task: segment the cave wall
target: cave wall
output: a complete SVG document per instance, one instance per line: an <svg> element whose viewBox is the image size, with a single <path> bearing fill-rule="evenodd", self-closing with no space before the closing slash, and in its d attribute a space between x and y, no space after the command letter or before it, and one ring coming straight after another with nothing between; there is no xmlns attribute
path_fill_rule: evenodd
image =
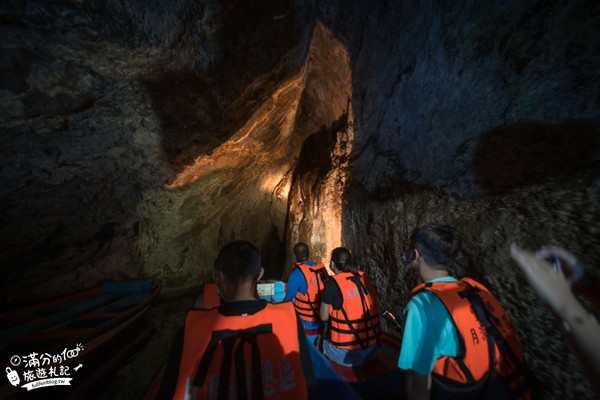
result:
<svg viewBox="0 0 600 400"><path fill-rule="evenodd" d="M251 240L263 249L267 270L281 273L284 227L292 166L301 146L290 140L306 74L306 60L315 21L315 9L310 1L276 1L250 2L178 0L166 3L158 1L3 1L0 7L2 58L0 62L0 219L0 272L4 278L0 290L0 305L24 302L92 286L103 280L161 278L166 290L197 287L208 277L218 248L235 237Z"/></svg>
<svg viewBox="0 0 600 400"><path fill-rule="evenodd" d="M597 273L600 258L599 95L600 7L594 1L483 2L297 1L234 2L230 1L6 1L1 3L0 116L0 271L3 275L0 302L18 302L88 287L104 279L159 277L168 289L195 287L208 275L219 247L232 238L246 238L260 246L269 278L289 271L291 246L300 239L311 244L314 258L326 261L332 247L346 244L378 285L384 306L399 312L416 280L400 266L401 244L415 226L430 221L450 222L463 232L465 244L457 274L471 275L487 283L505 305L517 325L542 398L592 398L592 393L547 311L539 305L507 254L510 241L532 249L550 241L569 248Z"/></svg>
<svg viewBox="0 0 600 400"><path fill-rule="evenodd" d="M320 4L319 17L328 28L347 45L351 60L353 94L354 138L342 210L343 242L375 281L385 307L400 313L417 278L401 266L402 245L414 227L432 221L452 224L463 233L464 248L454 274L472 276L487 284L508 310L518 328L539 398L551 399L596 397L575 358L571 355L552 316L537 301L508 253L511 241L531 250L547 243L561 244L579 256L595 275L600 265L600 192L599 99L600 9L597 3L587 1L545 2L343 2L324 1Z"/></svg>

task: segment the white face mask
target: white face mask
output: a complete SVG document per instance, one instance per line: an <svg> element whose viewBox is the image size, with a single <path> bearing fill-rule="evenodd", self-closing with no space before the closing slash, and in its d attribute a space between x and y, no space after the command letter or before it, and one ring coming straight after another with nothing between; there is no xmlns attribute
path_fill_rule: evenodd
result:
<svg viewBox="0 0 600 400"><path fill-rule="evenodd" d="M217 287L216 290L217 294L223 303L227 303L231 302L229 300L223 293L220 289L219 285L217 283Z"/></svg>
<svg viewBox="0 0 600 400"><path fill-rule="evenodd" d="M227 303L228 301L227 297L223 294L220 288L220 284L219 283L223 281L225 279L223 274L219 271L214 271L213 274L213 279L215 280L216 284L216 290L217 294L222 301L222 302ZM220 278L219 280L218 276L219 274Z"/></svg>

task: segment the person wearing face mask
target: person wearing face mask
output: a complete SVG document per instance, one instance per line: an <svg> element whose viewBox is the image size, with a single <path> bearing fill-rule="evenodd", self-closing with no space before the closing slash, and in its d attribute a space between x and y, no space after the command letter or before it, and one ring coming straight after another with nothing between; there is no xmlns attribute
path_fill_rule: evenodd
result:
<svg viewBox="0 0 600 400"><path fill-rule="evenodd" d="M404 311L404 330L398 367L405 371L406 399L446 399L450 398L473 399L531 399L531 393L525 375L524 359L516 331L507 313L497 300L484 286L470 278L457 279L449 275L448 269L453 263L460 249L461 241L459 232L451 226L433 223L416 228L411 234L409 247L403 257L405 264L419 275L423 282L412 290L410 299Z"/></svg>
<svg viewBox="0 0 600 400"><path fill-rule="evenodd" d="M229 243L221 249L215 261L213 276L222 301L218 307L210 309L192 309L188 311L183 329L175 339L158 397L178 399L197 398L240 398L305 399L309 397L309 387L315 384L316 380L307 348L308 344L291 302L273 304L256 297L256 286L263 273L258 249L249 242L238 240Z"/></svg>

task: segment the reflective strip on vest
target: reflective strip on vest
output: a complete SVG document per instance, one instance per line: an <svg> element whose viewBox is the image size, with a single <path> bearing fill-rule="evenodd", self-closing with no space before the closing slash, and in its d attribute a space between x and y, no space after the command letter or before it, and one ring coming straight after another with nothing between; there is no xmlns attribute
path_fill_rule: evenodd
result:
<svg viewBox="0 0 600 400"><path fill-rule="evenodd" d="M189 310L186 318L183 351L174 399L223 399L248 398L283 399L306 399L308 395L300 357L297 318L290 302L275 304L267 304L265 308L252 315L224 316L217 309L203 310Z"/></svg>
<svg viewBox="0 0 600 400"><path fill-rule="evenodd" d="M342 295L342 306L340 310L330 309L330 316L327 334L328 340L335 346L342 349L353 350L370 347L378 343L380 335L379 309L377 295L373 287L367 283L363 272L358 272L357 276L349 272L343 272L332 276L339 288Z"/></svg>
<svg viewBox="0 0 600 400"><path fill-rule="evenodd" d="M200 308L207 309L218 307L221 303L221 299L218 294L217 287L216 283L205 283L202 296L202 303Z"/></svg>
<svg viewBox="0 0 600 400"><path fill-rule="evenodd" d="M435 282L420 284L411 291L412 296L423 290L431 291L442 301L454 323L459 335L460 348L457 357L443 356L436 361L432 373L434 378L439 377L445 381L449 380L460 385L469 385L479 381L486 376L490 370L490 349L488 345L488 333L475 314L475 311L468 297L474 294L480 298L483 306L487 311L488 319L495 327L501 338L493 340L494 346L496 370L501 377L505 378L512 390L526 386L525 377L522 370L524 360L519 339L515 329L506 311L494 296L481 284L469 278L464 278L456 282ZM530 398L530 392L524 389L525 393L519 398ZM502 352L500 347L509 347Z"/></svg>
<svg viewBox="0 0 600 400"><path fill-rule="evenodd" d="M321 263L317 263L314 267L303 263L296 263L296 268L300 270L303 275L306 282L307 290L306 295L299 292L295 295L294 303L295 309L300 319L309 322L316 322L320 320L319 315L321 296L321 292L324 287L324 277L327 278L327 272L324 265Z"/></svg>

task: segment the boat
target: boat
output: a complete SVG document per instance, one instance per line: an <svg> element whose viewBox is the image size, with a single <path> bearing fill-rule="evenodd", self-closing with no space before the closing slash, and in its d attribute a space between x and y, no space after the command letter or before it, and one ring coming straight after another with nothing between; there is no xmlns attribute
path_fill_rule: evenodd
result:
<svg viewBox="0 0 600 400"><path fill-rule="evenodd" d="M0 359L9 379L0 386L0 398L6 398L22 396L34 389L41 395L49 395L51 390L48 386L63 385L70 388L70 379L77 381L79 372L83 365L81 361L102 353L102 349L116 338L141 317L161 291L161 282L152 280L141 281L106 282L96 287L50 300L6 311L0 313ZM58 378L63 382L57 384Z"/></svg>
<svg viewBox="0 0 600 400"><path fill-rule="evenodd" d="M404 387L402 383L404 372L397 367L401 341L396 337L390 334L382 333L380 346L377 351L377 356L375 360L359 367L348 367L340 365L328 359L310 342L308 347L317 382L315 386L310 389L311 398L378 399L399 398L404 397ZM285 283L277 280L258 281L257 292L259 297L270 302L281 302L285 295ZM147 388L143 397L146 400L153 400L157 399L166 366L166 360L156 373ZM385 310L382 314L385 318L398 325L397 319L390 313Z"/></svg>
<svg viewBox="0 0 600 400"><path fill-rule="evenodd" d="M333 397L348 399L396 399L405 397L403 380L405 372L397 367L401 344L401 339L389 333L382 332L374 360L359 366L350 367L338 364L321 353L313 343L309 341L309 351L318 383L316 388L320 392L314 397L326 399ZM401 329L400 323L390 311L383 311L381 315Z"/></svg>
<svg viewBox="0 0 600 400"><path fill-rule="evenodd" d="M329 365L334 372L343 380L349 384L361 399L381 399L404 398L404 388L403 381L405 372L397 367L400 350L401 340L397 337L387 333L382 332L380 340L380 345L377 350L376 358L372 361L357 367L349 367L338 364L331 360L327 359Z"/></svg>

